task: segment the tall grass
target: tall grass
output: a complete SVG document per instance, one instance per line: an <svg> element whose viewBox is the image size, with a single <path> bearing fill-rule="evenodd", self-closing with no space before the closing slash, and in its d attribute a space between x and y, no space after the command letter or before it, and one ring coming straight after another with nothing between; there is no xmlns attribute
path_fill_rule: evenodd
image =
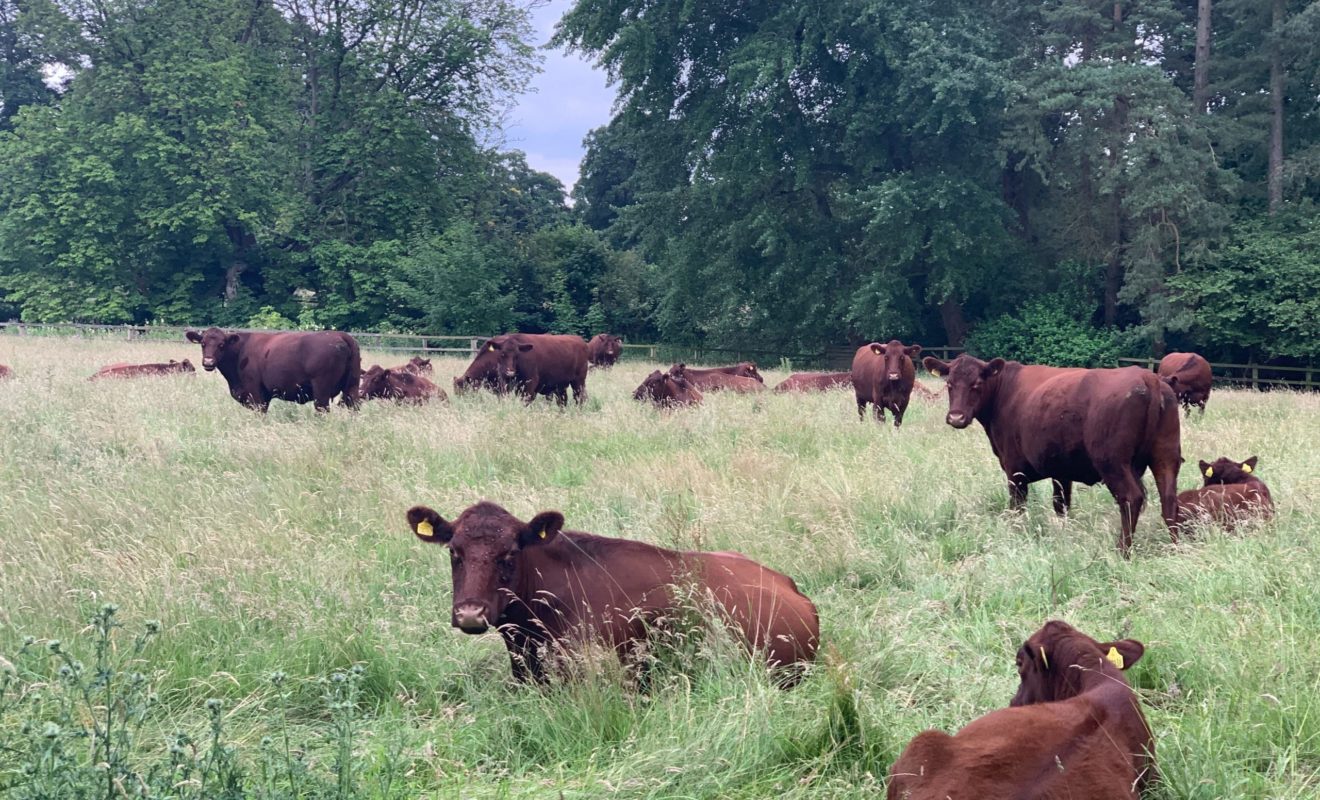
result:
<svg viewBox="0 0 1320 800"><path fill-rule="evenodd" d="M654 366L627 364L590 375L588 406L566 410L479 395L421 408L370 403L356 413L276 403L264 418L231 401L218 374L90 384L84 378L106 362L196 357L196 346L3 339L0 356L17 374L0 385L0 655L14 666L10 692L44 692L45 704L2 706L0 741L29 741L55 720L59 662L40 648L52 638L94 663L97 614L115 602L123 657L149 619L160 626L130 667L153 698L122 757L139 772L183 753L204 761L217 723L232 782L247 796L875 798L890 764L913 735L929 726L952 730L1007 702L1016 687L1013 656L1021 640L1049 617L1063 618L1097 637L1134 636L1148 653L1130 673L1156 735L1164 798L1310 798L1320 793L1320 526L1311 503L1320 493L1320 397L1216 390L1206 416L1183 427L1186 459L1257 455L1280 510L1276 520L1226 533L1211 528L1176 547L1148 508L1130 562L1115 555L1118 512L1104 488L1078 489L1072 518L1057 521L1039 484L1024 515L1010 515L1001 475L981 430L955 431L943 424L944 404L915 398L900 432L857 421L850 393L709 397L702 408L665 413L633 403L630 392ZM803 685L786 692L726 646L676 647L686 661L643 694L606 658L574 680L539 690L514 685L499 637L466 637L450 628L448 558L409 535L402 511L421 501L451 516L484 497L523 517L559 508L573 528L682 548L738 550L794 577L821 610L824 644L820 661ZM0 749L0 788L18 780L33 755ZM446 385L465 365L437 359L437 380ZM1182 488L1198 484L1194 469L1184 469ZM368 363L404 360L367 353Z"/></svg>

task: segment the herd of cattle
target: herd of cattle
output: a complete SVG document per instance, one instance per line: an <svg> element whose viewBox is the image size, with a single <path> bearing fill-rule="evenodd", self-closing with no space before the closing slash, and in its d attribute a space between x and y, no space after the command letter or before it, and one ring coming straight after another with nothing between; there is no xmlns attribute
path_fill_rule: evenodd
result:
<svg viewBox="0 0 1320 800"><path fill-rule="evenodd" d="M586 640L602 642L645 675L636 655L652 627L684 603L677 587L691 586L790 687L817 653L820 631L816 608L789 577L734 552L681 552L640 542L565 530L562 513L546 510L525 523L494 503L480 502L449 521L430 508L416 505L405 516L420 540L448 547L452 570L452 625L469 634L499 631L518 680L544 680L552 659ZM1202 488L1175 493L1182 460L1179 405L1204 411L1211 384L1210 365L1197 354L1166 356L1157 374L1135 367L1120 369L1055 368L961 355L951 361L923 358L925 370L943 377L948 396L947 425L960 430L978 420L1008 481L1011 508L1022 508L1031 482L1051 480L1055 513L1067 515L1073 483L1104 483L1120 508L1119 550L1126 556L1146 497L1141 479L1148 468L1154 475L1163 518L1174 540L1192 520L1230 525L1246 516L1270 517L1274 506L1268 488L1254 473L1258 459L1200 461ZM912 740L890 771L889 798L1002 797L1137 797L1156 777L1153 736L1124 673L1145 651L1135 639L1100 642L1056 619L1029 637L1016 655L1020 686L1009 705L972 722L954 735L928 730ZM235 400L262 411L275 398L327 408L337 394L350 409L363 397L418 402L447 397L429 378L431 363L418 357L399 367L361 369L358 343L342 332L240 333L213 328L185 336L202 347L202 368L221 372ZM518 393L529 403L539 396L584 403L589 366L610 367L622 353L619 338L510 334L488 339L453 388ZM862 420L869 403L878 422L890 411L899 428L915 386L917 346L894 341L859 347L849 372L792 374L776 392L822 391L851 385ZM766 386L754 363L699 370L682 364L649 374L632 396L639 401L670 407L699 404L705 391L762 392ZM195 372L189 360L165 364L111 364L91 379Z"/></svg>

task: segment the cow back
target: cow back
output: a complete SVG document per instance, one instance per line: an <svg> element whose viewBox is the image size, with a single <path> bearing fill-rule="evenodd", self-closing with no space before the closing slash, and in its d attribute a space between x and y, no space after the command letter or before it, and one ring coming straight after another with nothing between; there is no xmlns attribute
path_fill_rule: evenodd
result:
<svg viewBox="0 0 1320 800"><path fill-rule="evenodd" d="M826 373L807 372L792 374L774 388L775 393L825 391L841 386L851 385L851 372L830 372Z"/></svg>

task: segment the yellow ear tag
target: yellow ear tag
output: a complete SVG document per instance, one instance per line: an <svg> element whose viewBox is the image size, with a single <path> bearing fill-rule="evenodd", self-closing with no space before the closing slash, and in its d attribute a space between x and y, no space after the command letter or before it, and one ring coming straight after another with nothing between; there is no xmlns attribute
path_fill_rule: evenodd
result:
<svg viewBox="0 0 1320 800"><path fill-rule="evenodd" d="M544 529L539 532L539 538L543 540L547 538L547 533Z"/></svg>
<svg viewBox="0 0 1320 800"><path fill-rule="evenodd" d="M1252 473L1253 469L1251 465L1243 463L1242 467L1242 471L1249 474Z"/></svg>
<svg viewBox="0 0 1320 800"><path fill-rule="evenodd" d="M1039 650L1042 660L1046 669L1049 669L1049 663L1044 648L1040 646Z"/></svg>
<svg viewBox="0 0 1320 800"><path fill-rule="evenodd" d="M1123 657L1115 647L1111 646L1104 658L1120 670L1124 669L1124 661Z"/></svg>
<svg viewBox="0 0 1320 800"><path fill-rule="evenodd" d="M1205 477L1213 477L1213 467L1207 467L1204 473Z"/></svg>
<svg viewBox="0 0 1320 800"><path fill-rule="evenodd" d="M417 524L416 529L417 533L429 537L433 536L433 525L428 521L423 520Z"/></svg>

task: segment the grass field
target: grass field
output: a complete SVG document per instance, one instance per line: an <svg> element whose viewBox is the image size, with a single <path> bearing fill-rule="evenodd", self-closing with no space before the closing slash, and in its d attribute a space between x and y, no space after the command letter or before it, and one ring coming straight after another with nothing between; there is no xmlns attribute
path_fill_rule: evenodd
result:
<svg viewBox="0 0 1320 800"><path fill-rule="evenodd" d="M420 409L373 403L354 414L279 403L264 418L233 403L217 374L90 384L84 378L108 362L199 358L197 346L0 338L0 359L17 373L0 387L0 653L22 676L0 708L1 785L14 785L60 687L37 679L60 662L39 649L51 637L94 658L87 622L106 601L119 604L116 658L128 659L160 696L131 747L136 769L166 759L176 729L203 743L212 717L221 724L246 781L257 787L272 749L298 754L303 769L346 797L872 798L881 795L888 768L911 736L930 726L952 730L1008 702L1017 685L1013 654L1044 619L1063 618L1099 639L1132 635L1148 649L1129 677L1144 699L1163 779L1158 796L1173 798L1312 798L1320 796L1320 520L1320 396L1216 390L1206 415L1184 426L1182 489L1198 485L1195 460L1255 455L1280 509L1276 520L1173 545L1156 512L1143 515L1131 562L1115 555L1118 512L1104 488L1078 488L1072 519L1055 520L1044 483L1034 487L1026 515L1010 515L1002 477L980 428L958 432L944 425L945 401L914 400L902 431L858 423L849 391L807 396L708 396L705 407L666 414L633 403L630 392L654 365L630 363L590 376L588 406L566 412L478 395ZM679 663L650 694L638 695L606 660L580 677L542 690L514 685L498 636L468 637L450 628L448 556L409 534L402 512L423 502L451 517L483 497L526 519L541 509L561 509L570 528L692 549L735 549L791 575L821 610L823 657L803 685L784 693L716 637L671 655ZM346 725L352 733L353 773L330 773ZM160 634L136 657L127 644L148 620L160 620ZM464 364L437 360L437 380L445 386ZM351 697L337 687L357 664ZM405 360L367 353L363 364Z"/></svg>

